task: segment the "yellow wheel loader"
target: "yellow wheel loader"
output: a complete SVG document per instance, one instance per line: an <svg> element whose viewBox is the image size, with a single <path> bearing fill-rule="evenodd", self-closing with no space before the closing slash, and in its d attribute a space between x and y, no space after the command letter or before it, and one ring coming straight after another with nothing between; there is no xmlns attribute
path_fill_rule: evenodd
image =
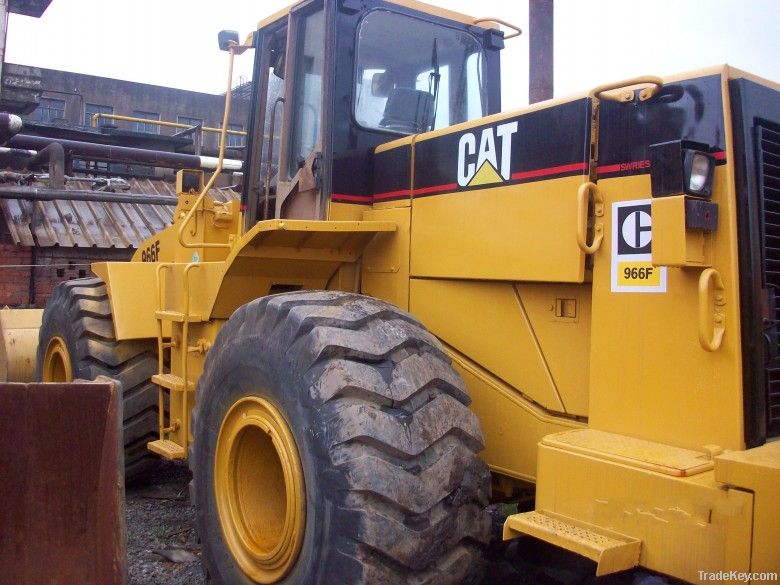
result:
<svg viewBox="0 0 780 585"><path fill-rule="evenodd" d="M254 48L253 94L241 200L220 202L207 195L222 166L207 181L200 170L179 171L174 224L141 245L131 262L93 264L97 278L61 285L44 313L38 356L38 375L46 381L109 374L123 382L128 464L143 465L147 453L190 461L205 568L215 583L461 583L474 576L490 524L483 511L490 495L509 498L525 485L536 484L535 509L507 517L504 538L530 535L590 558L598 576L639 566L690 582L708 582L729 571L755 582L770 581L780 567L780 334L778 330L780 263L780 86L726 66L664 78L644 76L512 112L500 112L499 54L505 40L498 24L406 0L306 0L261 21L246 42L221 32L220 44L231 56Z"/></svg>

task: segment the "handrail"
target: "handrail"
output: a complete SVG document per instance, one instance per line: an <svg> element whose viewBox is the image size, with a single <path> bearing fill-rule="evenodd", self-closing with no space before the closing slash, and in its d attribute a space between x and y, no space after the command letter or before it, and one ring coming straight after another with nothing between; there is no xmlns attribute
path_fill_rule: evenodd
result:
<svg viewBox="0 0 780 585"><path fill-rule="evenodd" d="M159 437L163 441L166 428L165 425L164 392L163 387L158 384L158 409ZM156 266L157 288L157 308L160 312L164 310L162 293L163 285L161 274L164 269L171 269L171 263L161 263ZM161 319L157 318L158 348L158 375L164 375L164 354L163 327Z"/></svg>
<svg viewBox="0 0 780 585"><path fill-rule="evenodd" d="M264 202L263 219L269 219L269 205L270 191L271 169L273 158L273 146L275 126L276 112L277 105L286 103L284 97L279 97L274 102L271 113L268 144L268 151L266 172L264 190Z"/></svg>
<svg viewBox="0 0 780 585"><path fill-rule="evenodd" d="M509 35L504 35L504 41L522 35L522 30L517 26L498 18L492 17L481 17L479 18L475 18L472 22L474 25L485 22L491 22L500 24L505 26L515 31L515 32Z"/></svg>
<svg viewBox="0 0 780 585"><path fill-rule="evenodd" d="M137 122L156 125L166 127L170 127L186 129L194 127L190 124L141 118L116 114L96 113L91 116L91 126L96 127L99 119L102 118L120 121ZM219 133L223 130L220 128L208 127L202 126L201 131ZM247 136L247 131L227 130L227 133L232 135Z"/></svg>
<svg viewBox="0 0 780 585"><path fill-rule="evenodd" d="M711 352L717 351L721 346L725 330L725 313L723 309L726 303L723 281L719 273L713 267L704 270L700 276L698 286L698 295L699 305L698 309L699 323L699 339L701 347L705 350ZM709 301L709 292L711 282L714 296L713 308Z"/></svg>
<svg viewBox="0 0 780 585"><path fill-rule="evenodd" d="M663 81L660 77L654 76L641 76L625 80L601 85L596 87L589 92L589 97L602 100L625 102L632 101L635 94L634 90L627 89L633 85L648 84L651 86L641 89L639 97L641 101L645 101L651 98L658 93L663 86ZM627 90L617 95L611 95L606 92L625 88Z"/></svg>
<svg viewBox="0 0 780 585"><path fill-rule="evenodd" d="M209 180L183 219L179 228L177 236L179 244L185 248L230 248L232 244L226 243L206 242L192 243L184 243L184 232L189 223L208 192L212 187L222 170L226 145L227 127L231 105L231 93L234 59L235 55L244 52L248 47L231 42L229 48L229 60L227 88L225 96L225 104L222 127L220 135L220 141L217 165Z"/></svg>
<svg viewBox="0 0 780 585"><path fill-rule="evenodd" d="M181 369L183 389L182 390L182 446L186 451L189 441L189 418L187 409L189 388L188 377L188 360L189 354L188 347L188 343L190 316L190 284L189 273L194 268L199 268L200 266L196 261L187 265L183 272L185 305L182 320L182 329L181 352L182 358Z"/></svg>
<svg viewBox="0 0 780 585"><path fill-rule="evenodd" d="M580 185L577 195L577 243L580 249L586 254L593 254L600 248L604 236L602 222L594 222L594 238L590 245L587 244L587 232L589 196L592 191L594 203L594 217L601 217L603 214L603 198L599 192L595 183L591 182L586 182Z"/></svg>

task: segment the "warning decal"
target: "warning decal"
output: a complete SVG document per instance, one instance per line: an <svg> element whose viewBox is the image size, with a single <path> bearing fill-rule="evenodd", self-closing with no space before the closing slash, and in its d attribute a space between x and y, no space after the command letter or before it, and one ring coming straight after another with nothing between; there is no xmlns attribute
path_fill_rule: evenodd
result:
<svg viewBox="0 0 780 585"><path fill-rule="evenodd" d="M651 200L638 200L612 203L612 245L611 288L612 292L624 292L651 293L666 292L667 268L651 265L652 230Z"/></svg>

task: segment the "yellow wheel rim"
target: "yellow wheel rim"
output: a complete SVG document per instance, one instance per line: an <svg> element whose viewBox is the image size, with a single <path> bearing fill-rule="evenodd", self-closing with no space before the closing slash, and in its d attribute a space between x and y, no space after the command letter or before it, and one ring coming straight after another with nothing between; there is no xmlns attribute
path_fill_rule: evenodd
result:
<svg viewBox="0 0 780 585"><path fill-rule="evenodd" d="M295 561L302 545L305 525L305 498L303 474L295 441L284 418L276 407L260 397L246 397L236 402L229 410L222 424L217 441L215 461L215 488L218 513L224 537L230 552L243 572L256 583L268 584L277 582L287 574Z"/></svg>
<svg viewBox="0 0 780 585"><path fill-rule="evenodd" d="M55 336L50 340L45 353L42 371L42 382L69 382L73 380L73 372L69 354L64 340L60 336Z"/></svg>

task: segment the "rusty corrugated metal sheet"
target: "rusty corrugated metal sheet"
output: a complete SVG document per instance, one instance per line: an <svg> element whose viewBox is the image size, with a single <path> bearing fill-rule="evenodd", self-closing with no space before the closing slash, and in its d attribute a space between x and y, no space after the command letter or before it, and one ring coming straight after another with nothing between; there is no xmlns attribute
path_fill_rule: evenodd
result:
<svg viewBox="0 0 780 585"><path fill-rule="evenodd" d="M80 201L27 201L19 199L0 199L0 207L14 242L20 245L46 247L52 246L114 248L134 248L147 238L171 224L174 207L170 206L140 203L100 203ZM116 191L121 192L176 196L174 185L161 180L143 179L128 179L129 189ZM69 178L66 188L77 190L94 190L95 179L82 178ZM211 193L214 198L223 201L240 195L231 189L212 189Z"/></svg>

